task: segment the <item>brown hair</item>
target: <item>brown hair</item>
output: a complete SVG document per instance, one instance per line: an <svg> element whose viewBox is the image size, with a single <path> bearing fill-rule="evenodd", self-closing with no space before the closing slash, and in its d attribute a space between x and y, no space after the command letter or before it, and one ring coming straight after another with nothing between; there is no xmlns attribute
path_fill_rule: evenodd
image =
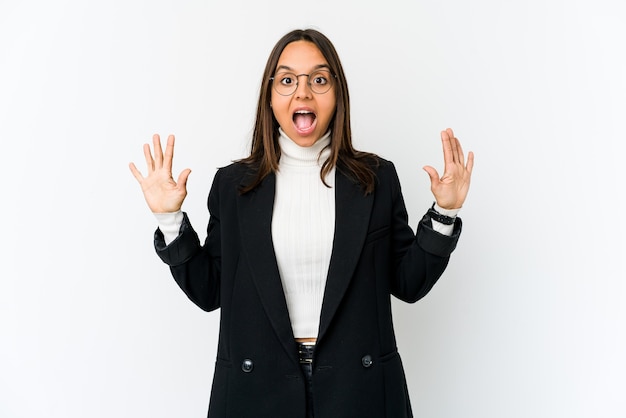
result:
<svg viewBox="0 0 626 418"><path fill-rule="evenodd" d="M267 61L262 80L250 155L238 161L250 165L256 172L251 181L240 190L244 194L254 189L269 174L277 171L281 151L278 143L279 125L273 114L270 104L271 100L271 78L274 74L279 58L286 46L294 41L307 41L315 44L328 62L331 72L336 76L335 81L336 109L330 124L331 133L330 150L330 157L323 163L320 173L321 180L328 186L324 180L325 176L335 167L360 184L366 195L374 191L376 178L373 167L377 165L378 160L374 154L358 151L353 148L351 136L349 96L346 78L338 55L331 41L324 34L312 29L292 31L283 36L274 47Z"/></svg>

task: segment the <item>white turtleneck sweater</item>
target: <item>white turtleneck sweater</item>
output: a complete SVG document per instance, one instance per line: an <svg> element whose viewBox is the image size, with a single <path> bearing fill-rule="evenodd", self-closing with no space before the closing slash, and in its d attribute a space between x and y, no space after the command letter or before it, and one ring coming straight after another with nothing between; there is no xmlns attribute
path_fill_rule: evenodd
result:
<svg viewBox="0 0 626 418"><path fill-rule="evenodd" d="M281 153L278 172L276 174L276 186L272 220L272 240L290 318L295 338L313 338L317 337L321 309L334 238L335 220L335 170L334 167L325 179L330 188L323 184L320 177L321 166L331 153L329 148L324 149L330 142L330 133L326 134L310 147L302 147L296 144L280 130L279 142ZM169 244L178 236L183 217L182 211L172 213L155 213L160 229L164 235L165 244ZM452 234L453 225L445 225L432 220L433 228L438 232L448 236ZM453 217L457 215L459 209L445 210L435 204L435 209L441 213Z"/></svg>
<svg viewBox="0 0 626 418"><path fill-rule="evenodd" d="M335 223L335 171L334 167L325 179L330 188L324 185L320 177L321 166L331 153L329 148L324 149L330 142L330 133L326 134L310 147L302 147L296 144L281 131L279 142L281 153L278 172L276 174L276 191L273 210L272 225L272 236L275 254L284 290L291 322L295 338L313 338L317 336L322 303L333 243Z"/></svg>

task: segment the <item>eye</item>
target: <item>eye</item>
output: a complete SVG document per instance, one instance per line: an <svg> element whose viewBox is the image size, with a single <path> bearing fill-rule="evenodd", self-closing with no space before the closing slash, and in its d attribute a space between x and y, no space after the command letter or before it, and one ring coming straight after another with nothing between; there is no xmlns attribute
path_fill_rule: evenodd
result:
<svg viewBox="0 0 626 418"><path fill-rule="evenodd" d="M290 86L294 84L296 78L294 74L286 73L288 74L279 74L277 77L281 85L288 86Z"/></svg>
<svg viewBox="0 0 626 418"><path fill-rule="evenodd" d="M328 73L324 72L320 72L313 74L311 77L311 83L316 85L323 86L328 84L330 75Z"/></svg>

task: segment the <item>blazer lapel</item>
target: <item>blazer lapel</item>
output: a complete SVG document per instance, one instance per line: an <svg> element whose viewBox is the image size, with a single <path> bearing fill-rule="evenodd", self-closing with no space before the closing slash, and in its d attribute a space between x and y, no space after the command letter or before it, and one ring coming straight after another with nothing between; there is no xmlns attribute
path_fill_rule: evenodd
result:
<svg viewBox="0 0 626 418"><path fill-rule="evenodd" d="M362 188L344 175L337 169L336 174L335 207L336 211L335 226L335 234L323 302L318 335L318 342L322 340L342 299L349 284L358 261L366 236L373 203L373 194L364 195Z"/></svg>
<svg viewBox="0 0 626 418"><path fill-rule="evenodd" d="M252 191L238 197L238 209L240 216L240 232L242 239L242 248L250 262L251 273L263 306L270 321L285 349L295 363L298 363L297 350L290 321L286 302L273 247L271 229L272 216L275 192L275 174L270 174Z"/></svg>

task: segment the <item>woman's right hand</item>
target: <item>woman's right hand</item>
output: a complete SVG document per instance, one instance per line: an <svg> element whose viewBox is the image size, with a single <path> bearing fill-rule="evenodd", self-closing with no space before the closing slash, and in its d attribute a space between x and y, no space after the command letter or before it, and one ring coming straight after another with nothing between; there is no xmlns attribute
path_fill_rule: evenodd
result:
<svg viewBox="0 0 626 418"><path fill-rule="evenodd" d="M145 178L132 162L129 165L130 170L139 183L141 187L145 199L150 209L154 213L160 213L175 212L181 209L182 204L187 194L186 183L191 170L187 169L183 170L180 174L176 183L172 176L172 166L175 138L173 134L168 136L165 154L163 154L159 134L153 134L154 159L152 155L149 144L144 144L143 149L148 169L148 173Z"/></svg>

